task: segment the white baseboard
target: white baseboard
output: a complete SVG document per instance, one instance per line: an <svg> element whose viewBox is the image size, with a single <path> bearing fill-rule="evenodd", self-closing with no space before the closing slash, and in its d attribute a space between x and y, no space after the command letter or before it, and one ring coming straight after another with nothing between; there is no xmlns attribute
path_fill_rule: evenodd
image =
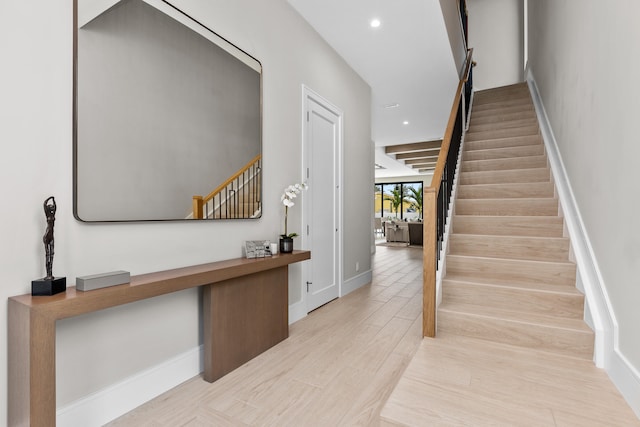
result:
<svg viewBox="0 0 640 427"><path fill-rule="evenodd" d="M640 374L626 358L616 349L613 354L609 368L607 371L608 375L625 399L638 418L640 418Z"/></svg>
<svg viewBox="0 0 640 427"><path fill-rule="evenodd" d="M587 306L590 310L590 319L596 335L594 357L596 366L607 369L608 362L614 349L614 338L617 331L617 327L615 319L598 265L567 174L552 128L542 101L533 74L529 72L528 81L549 160L565 219L565 223L571 240L571 244L574 251L578 271L587 301Z"/></svg>
<svg viewBox="0 0 640 427"><path fill-rule="evenodd" d="M584 318L594 330L596 334L594 356L594 361L597 366L606 370L609 376L635 413L640 417L640 373L618 349L618 324L604 284L602 276L573 192L551 125L542 102L534 76L529 68L527 75L527 79L539 122L542 135L557 189L572 247L575 255L580 286L584 290L586 302L584 307L589 311Z"/></svg>
<svg viewBox="0 0 640 427"><path fill-rule="evenodd" d="M303 318L307 316L306 303L304 299L293 304L289 305L289 323L290 325Z"/></svg>
<svg viewBox="0 0 640 427"><path fill-rule="evenodd" d="M372 280L372 270L368 270L354 277L343 282L341 293L340 297L342 297L371 282Z"/></svg>
<svg viewBox="0 0 640 427"><path fill-rule="evenodd" d="M191 378L200 374L203 370L203 347L199 346L167 361L139 373L134 376L76 401L57 410L57 427L84 427L101 426L113 420Z"/></svg>

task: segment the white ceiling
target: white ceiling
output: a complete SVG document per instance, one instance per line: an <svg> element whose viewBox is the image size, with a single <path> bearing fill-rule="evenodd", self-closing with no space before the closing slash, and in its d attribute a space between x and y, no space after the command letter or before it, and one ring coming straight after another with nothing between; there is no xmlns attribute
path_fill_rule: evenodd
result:
<svg viewBox="0 0 640 427"><path fill-rule="evenodd" d="M372 88L372 136L376 148L375 153L376 162L386 169L376 169L376 177L407 176L418 174L384 153L384 146L441 139L443 135L457 85L458 78L439 0L287 0L307 21L346 61ZM370 22L375 17L382 22L379 28L371 28ZM400 104L395 108L384 108L391 104Z"/></svg>

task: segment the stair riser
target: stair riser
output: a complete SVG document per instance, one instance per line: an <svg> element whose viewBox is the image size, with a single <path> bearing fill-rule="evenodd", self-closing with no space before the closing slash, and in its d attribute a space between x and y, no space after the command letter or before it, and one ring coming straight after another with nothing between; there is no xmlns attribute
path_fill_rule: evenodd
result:
<svg viewBox="0 0 640 427"><path fill-rule="evenodd" d="M521 183L550 182L550 170L546 168L538 168L514 170L490 171L466 172L460 173L459 183L462 185L500 184Z"/></svg>
<svg viewBox="0 0 640 427"><path fill-rule="evenodd" d="M465 151L463 157L465 161L486 160L533 156L539 156L545 154L544 146L540 144L535 145L531 145L516 147L497 148L481 150Z"/></svg>
<svg viewBox="0 0 640 427"><path fill-rule="evenodd" d="M438 313L438 325L439 331L473 337L490 341L513 345L591 360L593 356L593 334L588 332L581 332L532 324L528 324L468 314L448 312L441 310Z"/></svg>
<svg viewBox="0 0 640 427"><path fill-rule="evenodd" d="M533 125L512 128L500 129L469 133L465 135L465 141L474 141L503 138L524 136L539 135L539 128L537 124Z"/></svg>
<svg viewBox="0 0 640 427"><path fill-rule="evenodd" d="M536 117L535 111L529 110L524 111L516 112L508 112L501 114L494 114L476 117L472 113L472 117L470 121L470 127L478 125L483 125L493 123L497 124L517 120L527 120L525 119L537 120L537 115Z"/></svg>
<svg viewBox="0 0 640 427"><path fill-rule="evenodd" d="M499 236L476 235L454 234L450 235L449 248L451 254L458 255L515 259L545 261L569 261L569 238L542 238Z"/></svg>
<svg viewBox="0 0 640 427"><path fill-rule="evenodd" d="M514 282L519 284L534 285L541 283L558 286L575 286L576 268L574 264L500 259L447 255L447 272L461 277L465 277L465 281L478 281L486 283L507 284Z"/></svg>
<svg viewBox="0 0 640 427"><path fill-rule="evenodd" d="M456 215L473 215L496 216L558 216L558 204L556 199L539 199L457 199L455 206L455 211Z"/></svg>
<svg viewBox="0 0 640 427"><path fill-rule="evenodd" d="M462 304L476 306L489 307L495 310L510 310L519 312L535 313L541 315L573 319L583 319L584 296L578 293L573 294L546 292L524 289L448 281L445 279L442 290L443 294L443 300L450 304Z"/></svg>
<svg viewBox="0 0 640 427"><path fill-rule="evenodd" d="M519 94L528 94L529 92L528 85L524 82L493 88L481 90L475 92L474 97L481 99L491 99L492 97L505 95L506 94L510 94L516 96Z"/></svg>
<svg viewBox="0 0 640 427"><path fill-rule="evenodd" d="M472 120L477 119L482 119L488 117L504 116L509 114L522 113L535 114L535 108L530 104L521 104L517 105L501 105L472 106Z"/></svg>
<svg viewBox="0 0 640 427"><path fill-rule="evenodd" d="M461 169L462 172L489 171L523 169L546 168L548 164L546 156L528 156L528 157L504 159L478 160L473 160L469 161L465 160L462 162Z"/></svg>
<svg viewBox="0 0 640 427"><path fill-rule="evenodd" d="M474 105L482 105L506 101L526 100L527 102L531 103L531 97L529 91L525 88L519 88L517 89L508 89L490 93L486 92L476 92L474 95Z"/></svg>
<svg viewBox="0 0 640 427"><path fill-rule="evenodd" d="M471 152L477 150L481 150L513 147L520 146L525 146L543 144L541 137L538 135L532 135L528 136L516 137L498 139L494 139L478 141L465 141L464 146L464 152Z"/></svg>
<svg viewBox="0 0 640 427"><path fill-rule="evenodd" d="M467 132L467 136L477 132L498 130L499 129L503 129L525 127L535 125L537 125L537 118L533 117L533 118L499 121L501 122L479 123L475 122L471 123Z"/></svg>
<svg viewBox="0 0 640 427"><path fill-rule="evenodd" d="M524 90L528 90L528 83L524 82L519 82L501 86L488 89L479 90L475 92L475 96L491 96L492 94L496 94L513 91Z"/></svg>
<svg viewBox="0 0 640 427"><path fill-rule="evenodd" d="M550 182L546 183L521 183L499 184L459 185L457 196L460 199L479 199L488 198L492 199L503 198L553 198L555 194L554 186Z"/></svg>
<svg viewBox="0 0 640 427"><path fill-rule="evenodd" d="M468 216L455 215L452 221L452 230L454 234L496 235L511 236L556 237L562 237L563 233L563 222L561 217L520 217Z"/></svg>

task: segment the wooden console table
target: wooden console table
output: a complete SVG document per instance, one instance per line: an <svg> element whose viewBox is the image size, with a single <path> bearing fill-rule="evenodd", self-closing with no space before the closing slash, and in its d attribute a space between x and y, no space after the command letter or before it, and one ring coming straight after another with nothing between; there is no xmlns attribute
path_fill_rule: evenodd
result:
<svg viewBox="0 0 640 427"><path fill-rule="evenodd" d="M132 277L130 283L86 292L76 291L75 287L68 288L66 292L51 296L33 296L29 294L8 298L8 426L50 427L56 424L55 333L56 321L190 288L203 286L204 379L212 382L269 348L288 337L288 265L310 259L310 251L295 251L291 253L256 259L235 259L141 275Z"/></svg>

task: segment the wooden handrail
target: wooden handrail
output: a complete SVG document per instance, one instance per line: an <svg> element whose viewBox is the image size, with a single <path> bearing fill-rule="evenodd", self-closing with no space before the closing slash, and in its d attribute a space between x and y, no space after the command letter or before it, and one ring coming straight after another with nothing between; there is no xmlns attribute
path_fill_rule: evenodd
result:
<svg viewBox="0 0 640 427"><path fill-rule="evenodd" d="M464 70L456 90L451 109L450 114L430 186L424 189L423 200L423 214L424 218L423 237L423 337L435 337L436 327L437 291L436 287L437 257L437 217L438 213L437 202L451 143L458 118L458 113L463 89L468 80L472 64L473 49L468 49Z"/></svg>

